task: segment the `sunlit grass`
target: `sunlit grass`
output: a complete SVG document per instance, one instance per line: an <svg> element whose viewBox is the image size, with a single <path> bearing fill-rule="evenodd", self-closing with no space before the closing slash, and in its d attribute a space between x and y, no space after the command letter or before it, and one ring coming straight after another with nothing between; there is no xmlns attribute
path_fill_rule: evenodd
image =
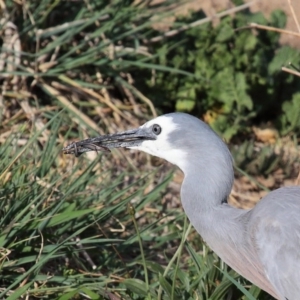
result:
<svg viewBox="0 0 300 300"><path fill-rule="evenodd" d="M69 299L81 295L82 299L104 299L114 295L126 299L224 299L230 295L229 299L241 299L243 293L250 295L244 288L245 282L234 272L229 270L201 241L198 235L189 227L182 210L164 210L161 203L172 176L172 171L162 177L157 175L161 167L142 175L131 173L130 168L124 169L115 166L108 154L102 155L91 161L85 156L75 159L71 156L64 156L61 152L62 145L58 143L59 137L71 118L62 110L61 113L54 115L41 131L33 133L25 145L17 149L11 146L19 140L10 139L2 146L2 183L0 194L2 200L0 224L1 228L0 240L1 258L1 298L16 299L26 295L31 297ZM42 146L39 142L45 129L51 133L48 140ZM147 189L155 177L155 189ZM258 296L259 290L252 288L251 293ZM127 176L131 176L132 180L128 182ZM66 132L65 140L70 133Z"/></svg>
<svg viewBox="0 0 300 300"><path fill-rule="evenodd" d="M156 167L148 156L119 151L108 154L86 154L78 158L61 154L61 148L71 141L106 132L110 132L138 125L146 118L146 114L156 115L155 109L151 103L132 83L130 72L139 72L145 68L191 76L188 72L151 63L151 56L155 56L144 44L145 40L157 34L151 26L154 9L147 9L143 0L138 6L125 1L112 1L110 5L97 1L44 1L25 1L23 5L8 1L7 12L10 22L14 21L22 44L22 61L0 72L10 76L3 78L5 110L1 106L0 189L0 299L7 299L171 299L255 299L262 294L258 288L252 287L224 264L205 245L197 233L190 226L181 208L175 205L170 208L166 205L168 189L174 170L170 166L162 165ZM16 57L19 51L9 51L12 58ZM124 95L127 101L122 102L117 99ZM10 79L16 75L15 83Z"/></svg>

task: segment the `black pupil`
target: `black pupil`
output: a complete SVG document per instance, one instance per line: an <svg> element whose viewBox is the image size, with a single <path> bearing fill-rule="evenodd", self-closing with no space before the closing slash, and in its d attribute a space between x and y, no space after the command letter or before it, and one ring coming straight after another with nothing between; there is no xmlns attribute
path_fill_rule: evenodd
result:
<svg viewBox="0 0 300 300"><path fill-rule="evenodd" d="M161 129L159 125L154 125L153 127L153 131L155 134L159 134L161 131Z"/></svg>

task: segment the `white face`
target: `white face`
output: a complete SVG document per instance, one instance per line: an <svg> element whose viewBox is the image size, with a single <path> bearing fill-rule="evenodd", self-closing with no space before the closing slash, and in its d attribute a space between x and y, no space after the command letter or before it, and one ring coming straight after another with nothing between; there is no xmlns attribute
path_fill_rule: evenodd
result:
<svg viewBox="0 0 300 300"><path fill-rule="evenodd" d="M154 124L161 126L161 132L157 136L157 140L151 140L143 141L140 146L134 146L129 148L132 149L140 150L155 156L160 157L176 165L182 169L184 168L184 163L186 160L186 152L173 146L169 138L171 132L176 131L178 124L176 124L172 121L172 117L160 116L144 124L139 128L147 128L151 129Z"/></svg>

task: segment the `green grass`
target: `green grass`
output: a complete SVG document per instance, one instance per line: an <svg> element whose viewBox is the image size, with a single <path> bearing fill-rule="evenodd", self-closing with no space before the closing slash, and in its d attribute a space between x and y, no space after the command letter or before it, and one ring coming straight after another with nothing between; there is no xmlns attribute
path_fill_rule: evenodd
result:
<svg viewBox="0 0 300 300"><path fill-rule="evenodd" d="M10 56L1 72L2 88L0 107L0 158L0 299L211 299L269 299L266 295L231 270L208 248L190 225L178 203L168 203L169 194L176 194L169 187L174 169L143 154L120 151L95 155L86 154L78 158L62 154L61 149L71 141L137 126L156 113L152 103L134 86L134 76L140 76L146 68L153 73L160 71L192 77L189 72L154 63L151 59L159 56L146 41L159 34L151 27L153 14L162 21L170 12L159 14L166 4L149 8L146 0L135 6L129 1L76 1L37 1L23 1L21 6L15 1L5 1L7 19L14 23L18 31L21 49L7 49L4 44L1 50ZM249 157L243 154L239 161L247 166ZM21 61L14 60L21 53ZM243 153L250 153L247 145Z"/></svg>
<svg viewBox="0 0 300 300"><path fill-rule="evenodd" d="M172 176L171 172L158 167L152 171L136 173L129 167L115 166L111 154L98 155L96 159L90 160L85 155L79 158L63 155L61 150L70 133L65 130L71 118L65 110L53 116L43 129L27 135L28 140L21 148L16 145L25 132L13 134L1 148L1 181L0 252L1 262L0 298L11 299L19 299L27 295L32 299L110 299L110 294L126 299L241 299L244 293L248 299L254 299L244 287L246 283L234 272L229 270L201 241L200 237L188 226L188 222L181 209L167 209L162 206L162 200ZM41 145L42 136L46 131L49 135L48 141ZM251 287L251 293L258 296L259 290ZM155 179L156 188L148 189ZM61 144L60 141L62 132L66 132Z"/></svg>

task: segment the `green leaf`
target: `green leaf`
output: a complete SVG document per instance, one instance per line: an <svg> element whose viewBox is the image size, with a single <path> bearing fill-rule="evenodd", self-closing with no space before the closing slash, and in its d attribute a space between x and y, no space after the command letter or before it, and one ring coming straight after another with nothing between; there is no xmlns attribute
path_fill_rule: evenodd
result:
<svg viewBox="0 0 300 300"><path fill-rule="evenodd" d="M10 300L17 300L21 298L21 296L26 295L26 292L33 283L34 282L30 282L17 289L8 297L5 299Z"/></svg>
<svg viewBox="0 0 300 300"><path fill-rule="evenodd" d="M140 296L147 296L147 289L146 284L144 281L137 279L130 278L122 281L126 287L128 289L134 293Z"/></svg>
<svg viewBox="0 0 300 300"><path fill-rule="evenodd" d="M220 42L221 43L229 40L233 37L234 33L233 27L227 24L224 24L221 28L221 29L218 34L216 38L216 42Z"/></svg>
<svg viewBox="0 0 300 300"><path fill-rule="evenodd" d="M254 295L251 295L249 291L248 291L237 281L226 271L224 271L220 269L220 270L224 275L224 276L232 282L247 298L249 300L255 300L257 299L252 296Z"/></svg>
<svg viewBox="0 0 300 300"><path fill-rule="evenodd" d="M299 131L300 127L300 93L296 93L295 95L294 93L292 100L287 101L283 103L282 109L284 113L281 117L281 125L282 129L281 130L284 135L292 131L298 129Z"/></svg>
<svg viewBox="0 0 300 300"><path fill-rule="evenodd" d="M163 274L164 270L164 268L159 264L155 262L147 261L147 263L146 264L148 269L152 271L150 272L153 272ZM142 262L141 263L142 265Z"/></svg>
<svg viewBox="0 0 300 300"><path fill-rule="evenodd" d="M47 227L51 227L56 226L60 224L70 222L70 221L84 216L87 214L94 212L96 210L93 208L90 209L80 210L69 212L60 213L51 217L49 217L49 221L47 225ZM31 224L30 228L35 228L37 224L44 220L36 220Z"/></svg>
<svg viewBox="0 0 300 300"><path fill-rule="evenodd" d="M287 46L284 46L279 49L278 50L276 55L270 63L268 67L268 70L270 74L279 73L277 72L282 72L281 69L283 66L287 66L290 62L298 61L299 54L298 50L291 48Z"/></svg>
<svg viewBox="0 0 300 300"><path fill-rule="evenodd" d="M170 298L172 294L172 287L170 283L160 274L159 277L159 282L163 289Z"/></svg>
<svg viewBox="0 0 300 300"><path fill-rule="evenodd" d="M99 297L101 296L91 290L85 287L83 287L79 290L84 293L88 296L89 296L91 300L99 300L103 298L101 297Z"/></svg>
<svg viewBox="0 0 300 300"><path fill-rule="evenodd" d="M193 110L195 106L196 102L193 100L177 100L176 105L176 111L182 111L189 112Z"/></svg>
<svg viewBox="0 0 300 300"><path fill-rule="evenodd" d="M72 291L71 291L67 293L66 293L58 298L58 300L67 300L74 299L73 297L78 295L79 293L79 291L78 290L74 290Z"/></svg>
<svg viewBox="0 0 300 300"><path fill-rule="evenodd" d="M272 26L276 27L277 28L284 28L286 24L287 18L285 13L281 10L274 10L271 14L271 22Z"/></svg>

